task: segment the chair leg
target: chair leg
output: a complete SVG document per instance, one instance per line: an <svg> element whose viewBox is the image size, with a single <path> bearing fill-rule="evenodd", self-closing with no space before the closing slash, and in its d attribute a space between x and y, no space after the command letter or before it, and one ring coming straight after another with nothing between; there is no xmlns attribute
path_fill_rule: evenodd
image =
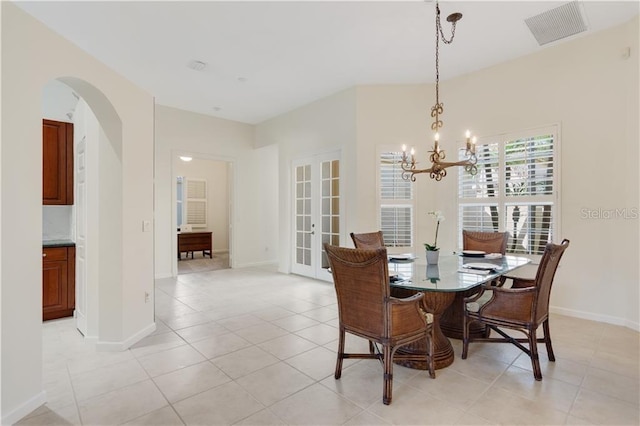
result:
<svg viewBox="0 0 640 426"><path fill-rule="evenodd" d="M432 379L435 379L434 356L434 348L433 329L431 328L427 333L427 338L428 356L427 363L429 374Z"/></svg>
<svg viewBox="0 0 640 426"><path fill-rule="evenodd" d="M543 329L545 338L545 342L549 361L555 362L555 356L553 350L552 345L549 328L549 319L547 318L543 323Z"/></svg>
<svg viewBox="0 0 640 426"><path fill-rule="evenodd" d="M461 354L462 359L466 359L467 357L468 352L469 334L469 323L468 319L466 315L464 315L463 318L463 345L462 356Z"/></svg>
<svg viewBox="0 0 640 426"><path fill-rule="evenodd" d="M390 405L392 398L392 387L393 373L392 350L389 345L383 345L383 352L384 374L384 379L383 402L386 405Z"/></svg>
<svg viewBox="0 0 640 426"><path fill-rule="evenodd" d="M528 336L530 349L530 354L534 376L535 380L539 381L542 380L542 375L537 347L536 329L532 327L528 332Z"/></svg>
<svg viewBox="0 0 640 426"><path fill-rule="evenodd" d="M339 341L337 355L336 367L334 375L334 379L340 379L341 375L343 360L344 356L345 334L345 330L341 326L339 333Z"/></svg>
<svg viewBox="0 0 640 426"><path fill-rule="evenodd" d="M374 348L374 344L373 341L370 340L369 343L369 350L370 354L374 354L375 352Z"/></svg>

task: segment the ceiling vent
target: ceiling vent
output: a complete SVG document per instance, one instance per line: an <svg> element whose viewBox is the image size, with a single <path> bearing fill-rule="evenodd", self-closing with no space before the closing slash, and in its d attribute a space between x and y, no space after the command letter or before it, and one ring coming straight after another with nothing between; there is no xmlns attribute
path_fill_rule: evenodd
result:
<svg viewBox="0 0 640 426"><path fill-rule="evenodd" d="M208 65L204 62L196 60L193 60L188 63L188 67L191 69L198 71L203 71L207 66Z"/></svg>
<svg viewBox="0 0 640 426"><path fill-rule="evenodd" d="M525 22L540 46L544 45L573 35L587 30L587 26L583 15L583 9L578 1L574 1L526 19Z"/></svg>

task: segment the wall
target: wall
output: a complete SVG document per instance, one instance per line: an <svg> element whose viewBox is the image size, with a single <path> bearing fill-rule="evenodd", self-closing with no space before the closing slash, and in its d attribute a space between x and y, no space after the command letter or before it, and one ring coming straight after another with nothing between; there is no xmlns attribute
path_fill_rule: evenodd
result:
<svg viewBox="0 0 640 426"><path fill-rule="evenodd" d="M194 228L194 231L198 231L207 230L213 232L213 252L228 252L229 248L229 222L228 163L223 161L205 160L194 158L189 162L185 162L176 157L172 158L174 162L173 175L191 178L205 179L207 183L207 228Z"/></svg>
<svg viewBox="0 0 640 426"><path fill-rule="evenodd" d="M42 240L74 240L73 225L73 206L42 206Z"/></svg>
<svg viewBox="0 0 640 426"><path fill-rule="evenodd" d="M552 296L552 309L560 313L639 328L638 217L638 175L638 18L632 22L606 31L553 46L531 55L441 83L441 98L445 105L441 135L442 146L450 156L457 146L462 146L464 130L471 129L480 137L554 124L561 125L561 187L559 192L562 215L560 219L561 233L556 239L567 238L572 241L558 273ZM425 158L433 142L428 113L435 93L432 85L419 86L371 86L358 88L358 192L348 195L358 200L360 228L372 229L376 224L374 186L370 184L375 178L375 150L378 145L392 143L416 146L418 159ZM457 249L457 171L452 169L440 183L422 175L417 178L416 187L418 200L417 227L417 242L424 242L433 237L433 223L424 214L431 209L443 210L447 219L441 226L438 240L444 251ZM584 219L585 212L627 208L627 217ZM631 46L631 59L620 57L626 46Z"/></svg>
<svg viewBox="0 0 640 426"><path fill-rule="evenodd" d="M278 246L277 229L278 189L277 182L278 164L278 147L253 148L254 126L162 106L156 106L155 173L156 178L155 195L155 277L168 277L176 274L176 220L174 212L174 187L172 177L172 160L179 155L187 154L195 158L231 162L232 178L230 197L232 208L231 217L230 254L232 267L266 264L275 262Z"/></svg>
<svg viewBox="0 0 640 426"><path fill-rule="evenodd" d="M561 125L561 235L572 242L559 270L552 298L552 309L560 313L639 328L638 265L638 147L638 22L637 18L625 25L546 48L537 53L441 83L441 96L445 106L442 135L443 147L450 154L463 143L463 131L471 128L479 137L553 124ZM376 200L376 152L382 145L399 147L403 144L416 146L418 158L425 156L433 144L429 112L434 96L434 85L410 86L360 86L320 100L258 125L256 131L257 145L279 144L282 168L280 174L281 212L290 212L290 159L330 147L343 148L347 185L346 232L372 230L378 227ZM416 182L417 213L416 222L418 246L433 237L433 223L425 213L431 210L443 210L447 219L441 226L438 243L445 250L457 249L457 170L450 170L449 175L438 183L423 175ZM290 220L288 214L281 214L280 271L290 271ZM628 217L584 219L585 211L625 209ZM631 59L620 57L625 47L631 47Z"/></svg>
<svg viewBox="0 0 640 426"><path fill-rule="evenodd" d="M638 120L638 18L627 24L589 36L548 48L538 53L446 82L442 93L448 109L445 116L445 138L452 138L452 130L470 127L482 136L558 123L561 127L561 233L556 239L569 238L572 246L566 252L554 286L551 303L557 312L639 328L638 288L639 230L639 217L585 219L584 214L589 211L638 208L638 185L640 181L637 161L639 153ZM454 217L455 199L441 197L450 217ZM450 179L441 187L446 193L455 194L455 179ZM624 47L631 47L631 58L622 58ZM444 233L454 232L449 226Z"/></svg>
<svg viewBox="0 0 640 426"><path fill-rule="evenodd" d="M256 125L256 146L277 146L279 150L279 209L280 213L278 222L280 231L278 235L279 247L279 268L281 272L289 273L291 269L291 247L292 231L291 216L292 208L291 193L292 161L297 159L338 149L342 150L343 175L342 183L345 190L345 226L341 234L341 241L345 244L349 232L361 218L356 214L358 207L356 201L348 195L356 193L356 170L354 166L356 156L355 109L356 89L352 88L322 99L288 113Z"/></svg>
<svg viewBox="0 0 640 426"><path fill-rule="evenodd" d="M0 413L2 424L10 424L34 409L46 400L42 385L41 292L42 184L41 107L43 86L56 77L71 87L89 103L99 119L119 160L121 169L120 178L128 185L117 188L115 194L103 194L108 200L111 195L121 200L121 207L107 232L120 242L107 248L118 257L114 270L114 279L108 282L108 297L101 298L100 326L110 326L102 343L121 348L133 343L154 329L152 304L144 302L144 292L153 290L153 233L142 233L141 221L153 219L153 98L28 15L9 2L2 2L1 42L2 62L2 87L0 181L0 235L1 239L0 286L2 293L0 317L2 357ZM103 217L102 221L112 221L113 217Z"/></svg>

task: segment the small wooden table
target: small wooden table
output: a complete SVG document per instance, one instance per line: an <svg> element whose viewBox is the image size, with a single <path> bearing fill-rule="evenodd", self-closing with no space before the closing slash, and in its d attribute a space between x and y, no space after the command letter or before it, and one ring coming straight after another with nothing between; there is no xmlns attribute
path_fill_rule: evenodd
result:
<svg viewBox="0 0 640 426"><path fill-rule="evenodd" d="M398 275L403 280L390 283L392 296L401 297L407 297L418 292L423 292L425 296L422 300L423 308L434 315L434 360L435 368L440 369L448 366L454 362L454 352L450 341L443 333L440 324L441 317L444 311L453 303L457 293L466 292L530 262L527 258L504 256L500 259L467 258L456 255L441 255L438 265L427 265L423 263L390 260L389 267L389 273ZM486 274L459 272L465 263L478 262L495 264L498 269ZM420 341L399 349L398 353L420 354L426 352L426 341ZM418 361L402 361L398 363L411 368L426 369L426 363Z"/></svg>
<svg viewBox="0 0 640 426"><path fill-rule="evenodd" d="M181 260L181 252L187 252L187 258L190 251L193 259L193 251L202 251L204 256L208 255L212 259L212 232L178 232L177 245L178 246L177 255L178 259Z"/></svg>

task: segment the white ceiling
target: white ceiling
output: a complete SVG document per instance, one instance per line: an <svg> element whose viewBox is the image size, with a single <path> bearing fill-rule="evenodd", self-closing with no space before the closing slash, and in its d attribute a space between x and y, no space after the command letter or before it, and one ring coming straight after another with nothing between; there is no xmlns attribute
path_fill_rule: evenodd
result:
<svg viewBox="0 0 640 426"><path fill-rule="evenodd" d="M98 59L152 94L160 104L247 123L257 123L354 85L373 84L415 84L435 81L435 3L427 1L284 1L280 2L208 1L72 2L17 2L20 7ZM455 43L441 47L440 75L444 80L533 52L625 22L638 14L639 1L582 1L589 31L542 47L538 45L523 20L566 3L562 1L440 1L443 19L452 12L462 12L464 16L457 26ZM192 59L208 63L204 71L196 71L186 67Z"/></svg>

